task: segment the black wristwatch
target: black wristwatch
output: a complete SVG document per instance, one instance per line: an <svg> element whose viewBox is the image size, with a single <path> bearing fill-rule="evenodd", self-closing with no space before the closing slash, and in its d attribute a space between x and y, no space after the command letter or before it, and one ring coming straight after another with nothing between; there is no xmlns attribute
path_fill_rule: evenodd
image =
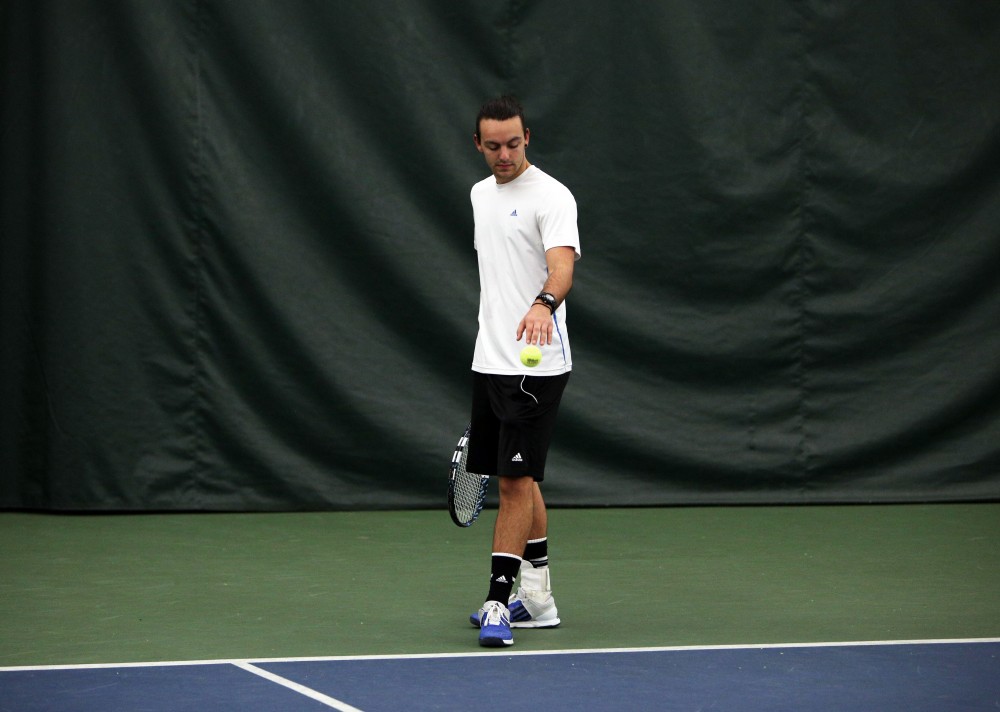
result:
<svg viewBox="0 0 1000 712"><path fill-rule="evenodd" d="M552 294L545 292L541 292L535 299L535 303L540 303L547 307L550 311L553 314L557 307L557 303L556 298Z"/></svg>

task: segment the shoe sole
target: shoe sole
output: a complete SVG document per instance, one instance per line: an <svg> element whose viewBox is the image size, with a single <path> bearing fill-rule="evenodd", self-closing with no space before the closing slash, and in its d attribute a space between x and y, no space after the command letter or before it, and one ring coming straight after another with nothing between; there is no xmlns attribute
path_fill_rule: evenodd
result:
<svg viewBox="0 0 1000 712"><path fill-rule="evenodd" d="M480 645L484 647L504 647L513 645L513 639L491 638L480 638L479 641Z"/></svg>
<svg viewBox="0 0 1000 712"><path fill-rule="evenodd" d="M511 628L551 628L558 627L562 621L558 618L550 620L534 620L522 622L511 622Z"/></svg>

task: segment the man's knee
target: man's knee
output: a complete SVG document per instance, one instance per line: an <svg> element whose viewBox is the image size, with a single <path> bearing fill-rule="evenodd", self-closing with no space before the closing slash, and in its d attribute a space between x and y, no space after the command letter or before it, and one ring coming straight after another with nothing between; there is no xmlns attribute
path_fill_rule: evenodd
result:
<svg viewBox="0 0 1000 712"><path fill-rule="evenodd" d="M499 491L502 498L508 497L512 498L533 497L534 491L534 481L532 477L528 476L510 477L499 477L500 482Z"/></svg>

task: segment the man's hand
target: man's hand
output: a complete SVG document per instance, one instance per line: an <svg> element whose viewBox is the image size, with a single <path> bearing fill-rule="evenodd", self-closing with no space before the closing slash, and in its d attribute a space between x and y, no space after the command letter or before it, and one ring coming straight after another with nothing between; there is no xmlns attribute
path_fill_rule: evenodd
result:
<svg viewBox="0 0 1000 712"><path fill-rule="evenodd" d="M552 316L548 308L542 304L536 303L531 306L526 314L519 323L516 334L516 340L520 341L523 334L526 344L543 345L549 345L552 341L552 335L554 326Z"/></svg>

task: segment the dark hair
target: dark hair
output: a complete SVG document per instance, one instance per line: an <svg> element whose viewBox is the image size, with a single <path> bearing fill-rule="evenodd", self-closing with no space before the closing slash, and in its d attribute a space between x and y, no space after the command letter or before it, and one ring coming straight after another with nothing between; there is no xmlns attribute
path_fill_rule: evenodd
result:
<svg viewBox="0 0 1000 712"><path fill-rule="evenodd" d="M476 120L475 135L478 139L481 120L488 119L502 121L519 117L522 123L522 128L526 127L523 109L517 98L511 95L505 95L491 99L482 105Z"/></svg>

